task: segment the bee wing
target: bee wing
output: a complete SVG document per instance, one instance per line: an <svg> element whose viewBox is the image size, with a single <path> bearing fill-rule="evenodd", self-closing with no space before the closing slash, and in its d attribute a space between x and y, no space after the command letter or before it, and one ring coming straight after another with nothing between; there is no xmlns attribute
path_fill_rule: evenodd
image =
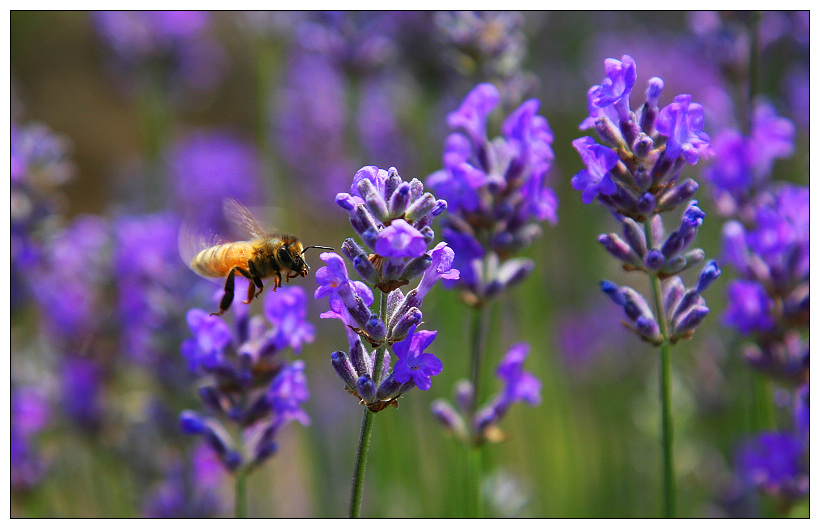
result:
<svg viewBox="0 0 820 529"><path fill-rule="evenodd" d="M181 258L190 269L193 260L200 251L207 248L229 242L212 231L205 233L195 228L191 222L183 220L180 224L180 228L178 236L178 249Z"/></svg>
<svg viewBox="0 0 820 529"><path fill-rule="evenodd" d="M224 200L223 205L223 210L226 220L242 233L250 235L252 239L257 239L266 237L268 233L259 223L251 212L243 205L234 199L230 198Z"/></svg>

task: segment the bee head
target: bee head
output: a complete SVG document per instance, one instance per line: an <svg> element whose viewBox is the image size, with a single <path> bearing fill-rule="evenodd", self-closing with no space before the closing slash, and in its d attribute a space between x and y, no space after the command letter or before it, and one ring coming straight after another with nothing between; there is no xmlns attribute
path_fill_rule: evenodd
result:
<svg viewBox="0 0 820 529"><path fill-rule="evenodd" d="M309 268L301 255L301 244L297 243L291 243L280 246L277 252L277 258L280 265L289 269L303 276L307 275Z"/></svg>

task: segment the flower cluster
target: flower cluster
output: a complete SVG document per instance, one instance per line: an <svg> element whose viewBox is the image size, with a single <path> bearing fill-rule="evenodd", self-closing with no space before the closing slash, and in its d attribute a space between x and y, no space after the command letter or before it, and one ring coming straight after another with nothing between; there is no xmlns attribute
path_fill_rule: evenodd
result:
<svg viewBox="0 0 820 529"><path fill-rule="evenodd" d="M527 100L507 117L501 127L502 136L488 140L486 128L487 118L500 101L499 91L492 84L484 83L478 85L466 96L459 109L448 115L448 124L459 131L449 135L445 144L442 169L430 175L426 184L448 203L449 213L443 224L443 237L456 251L456 266L462 271L458 285L465 290L465 301L474 306L481 306L510 286L524 279L534 267L531 260L510 256L528 245L542 233L537 221L557 222L557 197L547 185L547 173L554 157L551 147L553 136L547 120L537 114L539 103L536 99Z"/></svg>
<svg viewBox="0 0 820 529"><path fill-rule="evenodd" d="M751 221L755 215L755 198L758 193L769 187L773 163L776 159L789 157L794 151L793 140L796 128L790 120L777 115L773 106L767 101L760 99L755 104L751 122L751 133L747 136L732 128L723 129L716 136L712 144L715 154L715 162L703 172L704 178L711 186L712 195L718 211L721 215Z"/></svg>
<svg viewBox="0 0 820 529"><path fill-rule="evenodd" d="M249 317L248 309L243 305L236 307L233 330L220 318L211 317L202 309L190 309L187 318L193 336L182 343L181 351L191 371L207 375L211 381L199 388L199 395L209 412L235 425L239 431L239 439L233 442L224 424L216 417L187 410L180 414L180 424L184 433L201 435L229 472L250 471L274 454L277 448L274 438L283 426L294 419L306 426L310 419L300 406L310 397L302 361L285 362L281 353L288 347L299 353L303 343L313 341L314 327L306 321L306 295L300 287L282 287L274 295L265 297L264 314L273 327L269 328L262 316Z"/></svg>
<svg viewBox="0 0 820 529"><path fill-rule="evenodd" d="M610 209L622 225L623 237L615 233L601 235L598 241L630 271L638 270L667 282L662 297L662 314L656 314L641 295L629 287L620 288L608 281L602 282L602 289L614 302L623 307L629 321L626 325L644 339L657 345L667 338L673 342L690 336L709 311L700 295L721 273L714 260L706 263L694 288L686 289L678 274L703 262L705 257L703 249L689 249L706 214L691 200L682 215L680 227L667 236L659 213L672 210L690 199L699 187L694 180L679 181L682 168L710 154L710 137L702 130L704 110L686 94L676 96L671 104L659 109L663 81L656 77L650 79L645 102L637 113L630 109L630 96L637 77L635 61L626 54L621 60L609 59L605 60L606 78L588 91L589 116L581 125L582 129L594 128L606 145L598 144L588 135L572 142L587 167L572 178L572 186L580 191L584 202L589 203L596 199Z"/></svg>
<svg viewBox="0 0 820 529"><path fill-rule="evenodd" d="M64 198L58 189L71 178L74 172L74 165L68 156L69 144L68 139L56 134L43 124L35 123L19 126L12 123L10 131L10 199L11 305L13 310L29 297L24 279L28 270L42 257L41 241L43 229L60 210Z"/></svg>
<svg viewBox="0 0 820 529"><path fill-rule="evenodd" d="M469 441L476 445L480 445L487 441L496 442L503 439L503 434L497 425L506 414L514 402L525 402L533 407L541 402L541 382L532 374L523 370L523 364L529 352L530 347L527 343L521 342L513 345L504 356L496 371L497 375L504 384L503 389L487 404L476 411L474 388L471 382L462 379L456 386L455 407L443 399L435 400L431 407L433 414L448 431L463 441Z"/></svg>
<svg viewBox="0 0 820 529"><path fill-rule="evenodd" d="M435 12L434 19L436 36L445 44L444 58L460 75L472 79L481 79L496 82L504 88L505 103L517 103L535 83L533 74L524 70L523 66L527 51L527 37L523 30L525 20L523 13L511 12L484 12L461 11L457 12Z"/></svg>
<svg viewBox="0 0 820 529"><path fill-rule="evenodd" d="M327 252L320 255L327 265L316 272L317 288L314 295L317 299L328 297L331 309L320 317L341 319L345 326L350 346L349 354L338 350L331 355L332 364L350 392L355 395L374 412L393 404L400 395L413 387L430 389L430 377L438 374L442 368L440 360L425 350L435 338L436 331L416 331L422 320L421 306L425 296L439 279L457 279L459 272L452 267L454 252L444 242L427 251L434 235L431 225L432 218L446 210L446 203L425 192L422 183L416 179L404 181L394 167L386 171L374 166L365 166L356 173L349 193L338 193L336 203L348 212L351 224L366 246L367 250L351 238L343 241L342 252L365 282L349 280L345 261L338 254ZM380 312L369 309L375 298L372 288L381 290ZM406 294L399 288L421 275L418 285ZM392 371L387 346L391 347L397 359ZM377 349L371 353L366 350L362 340Z"/></svg>
<svg viewBox="0 0 820 529"><path fill-rule="evenodd" d="M198 11L103 11L93 13L93 24L108 54L109 66L126 92L138 94L145 90L147 83L159 83L159 88L172 94L182 103L184 94L205 94L216 88L222 78L225 60L225 51L207 33L211 23L209 13Z"/></svg>
<svg viewBox="0 0 820 529"><path fill-rule="evenodd" d="M758 195L755 222L747 228L740 221L731 220L724 225L724 257L735 269L741 277L728 282L728 303L723 322L738 330L741 334L754 336L756 344L746 346L745 356L754 366L780 378L800 383L808 381L809 363L809 347L799 333L809 324L809 188L790 185L784 185L775 190Z"/></svg>
<svg viewBox="0 0 820 529"><path fill-rule="evenodd" d="M46 464L36 448L37 437L47 426L50 421L51 414L44 396L36 389L29 387L20 387L11 391L10 408L10 477L12 490L27 490L39 483L45 474Z"/></svg>

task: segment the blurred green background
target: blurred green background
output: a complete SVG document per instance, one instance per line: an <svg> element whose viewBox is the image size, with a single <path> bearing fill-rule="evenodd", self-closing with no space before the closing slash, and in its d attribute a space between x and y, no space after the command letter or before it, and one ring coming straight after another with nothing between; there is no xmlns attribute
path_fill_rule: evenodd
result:
<svg viewBox="0 0 820 529"><path fill-rule="evenodd" d="M603 59L629 53L637 59L639 94L651 75L669 78L662 103L681 91L680 72L651 70L641 54L661 55L691 34L685 13L530 12L523 17L528 49L522 65L539 80L527 97L536 97L555 134L551 181L559 197L559 222L522 254L536 261L535 273L492 306L483 384L485 401L501 387L493 372L503 353L515 342L528 341L532 348L525 367L543 381L540 406L515 405L501 424L507 440L483 448L485 515L503 517L656 517L661 511L661 459L657 353L617 325L606 328L594 320L618 321L617 312L597 286L604 277L648 293L648 284L626 274L597 243L596 235L616 229L614 221L600 205L584 205L568 182L583 165L571 145L586 114L586 89L603 77ZM78 175L64 187L69 206L67 218L82 213L106 214L122 197L119 168L147 153L140 106L117 90L103 63L100 43L86 12L11 12L12 117L20 122L39 121L69 138ZM673 348L674 417L679 511L684 516L782 515L773 501L743 498L754 506L744 511L731 499L733 451L746 434L775 426L777 410L769 403L774 386L751 370L739 355L739 339L720 323L725 285L716 284L706 297L712 311L693 339ZM367 469L362 514L368 517L461 517L467 504L464 455L457 441L444 435L428 410L435 398L450 398L456 380L468 377L468 312L455 291L436 287L424 302L425 328L439 330L433 349L445 366L428 393L415 390L376 417ZM249 479L249 514L261 517L345 517L361 412L330 366L329 354L347 344L338 322L318 319L327 302L311 302L309 318L317 327L317 339L302 351L312 396L306 407L312 426L291 425L280 434L280 451ZM34 489L12 497L12 517L139 517L144 494L151 485L124 463L122 445L146 392L152 391L151 373L122 368L105 394L122 416L93 437L68 428L53 428L40 442L51 465L46 478ZM258 105L260 49L238 20L239 13L213 13L211 33L225 48L229 71L218 89L203 101L171 111L170 138L203 126L226 126L252 140L263 123ZM397 167L404 178L424 178L439 167L447 116L475 81L441 63L411 69L419 90L401 126L414 147L413 175ZM279 224L310 243L336 246L353 234L344 212L327 197L325 210L291 182L275 148L269 151L271 188L289 190L269 200ZM719 255L721 219L713 213L705 186L697 195L707 216L697 241L709 257ZM778 165L784 178L808 184L808 130L798 133L796 156ZM18 353L38 350L34 323L12 320L12 370ZM586 360L565 349L562 332L595 334L603 343ZM283 40L266 46L274 90L282 74L290 44ZM226 474L221 490L228 517L231 513L232 482ZM373 161L350 149L355 168L376 163L387 169L390 161ZM775 98L777 71L764 75L766 89ZM791 510L791 516L808 515L808 500ZM686 168L683 176L699 179L702 165ZM312 276L297 281L311 294L316 285ZM433 41L429 61L443 54ZM765 64L778 65L778 56L772 51ZM314 271L320 266L316 253L311 258ZM346 191L350 180L340 182L338 191Z"/></svg>

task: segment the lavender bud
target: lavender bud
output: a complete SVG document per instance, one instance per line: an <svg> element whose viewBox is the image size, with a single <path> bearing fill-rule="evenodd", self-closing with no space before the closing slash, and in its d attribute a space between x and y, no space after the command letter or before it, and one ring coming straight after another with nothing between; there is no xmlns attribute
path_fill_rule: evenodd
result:
<svg viewBox="0 0 820 529"><path fill-rule="evenodd" d="M601 290L615 303L620 306L626 306L627 301L624 295L619 287L614 283L606 280L602 280L600 284Z"/></svg>
<svg viewBox="0 0 820 529"><path fill-rule="evenodd" d="M355 207L356 203L351 195L347 193L338 193L335 200L336 204L348 211L352 211Z"/></svg>
<svg viewBox="0 0 820 529"><path fill-rule="evenodd" d="M386 200L390 201L395 191L398 187L403 181L397 172L392 172L388 171L388 176L385 182L385 191L384 195Z"/></svg>
<svg viewBox="0 0 820 529"><path fill-rule="evenodd" d="M687 311L692 307L698 304L703 304L704 302L703 298L698 293L696 289L688 289L685 293L678 304L673 314L671 314L671 320L674 321L680 318L681 314Z"/></svg>
<svg viewBox="0 0 820 529"><path fill-rule="evenodd" d="M650 219L650 233L652 238L651 241L648 241L649 246L656 246L660 241L664 239L665 234L665 230L663 222L660 215L655 214Z"/></svg>
<svg viewBox="0 0 820 529"><path fill-rule="evenodd" d="M355 389L356 385L356 381L358 376L352 364L343 351L337 351L331 354L331 362L338 375L350 389Z"/></svg>
<svg viewBox="0 0 820 529"><path fill-rule="evenodd" d="M638 255L632 250L628 244L615 233L599 235L598 240L605 248L609 253L618 259L630 264L636 264L640 262Z"/></svg>
<svg viewBox="0 0 820 529"><path fill-rule="evenodd" d="M187 434L199 434L204 433L207 428L203 419L199 414L190 410L185 410L180 413L179 420L180 427L183 432Z"/></svg>
<svg viewBox="0 0 820 529"><path fill-rule="evenodd" d="M376 397L376 387L372 379L368 373L358 378L356 384L356 388L359 395L365 403L370 404L374 402Z"/></svg>
<svg viewBox="0 0 820 529"><path fill-rule="evenodd" d="M647 244L645 234L641 226L631 218L625 217L621 219L624 228L623 231L624 237L633 251L641 258L645 258L647 251Z"/></svg>
<svg viewBox="0 0 820 529"><path fill-rule="evenodd" d="M358 256L368 257L368 252L358 244L355 240L351 238L347 238L343 243L341 248L343 255L352 261Z"/></svg>
<svg viewBox="0 0 820 529"><path fill-rule="evenodd" d="M704 261L705 257L705 252L701 249L697 248L689 251L683 254L684 259L686 260L686 264L683 270L685 270L696 266L700 264Z"/></svg>
<svg viewBox="0 0 820 529"><path fill-rule="evenodd" d="M373 264L367 256L359 255L352 259L353 267L362 278L363 280L372 285L377 283L381 280L378 272Z"/></svg>
<svg viewBox="0 0 820 529"><path fill-rule="evenodd" d="M278 449L278 445L273 441L268 441L257 446L255 456L252 465L256 466L262 463L270 457L275 454Z"/></svg>
<svg viewBox="0 0 820 529"><path fill-rule="evenodd" d="M409 281L421 274L432 264L432 257L428 254L424 254L421 256L416 258L409 262L400 275L399 279Z"/></svg>
<svg viewBox="0 0 820 529"><path fill-rule="evenodd" d="M659 197L657 206L659 211L664 211L672 209L691 198L695 194L699 187L696 181L688 179L668 191Z"/></svg>
<svg viewBox="0 0 820 529"><path fill-rule="evenodd" d="M421 197L424 191L424 186L422 182L416 178L413 178L410 182L410 201L414 201Z"/></svg>
<svg viewBox="0 0 820 529"><path fill-rule="evenodd" d="M655 196L648 192L643 192L637 202L636 206L638 211L645 215L652 213L655 209L656 205L656 201Z"/></svg>
<svg viewBox="0 0 820 529"><path fill-rule="evenodd" d="M702 304L699 304L692 307L673 321L673 337L682 337L696 328L703 320L710 311L708 307Z"/></svg>
<svg viewBox="0 0 820 529"><path fill-rule="evenodd" d="M681 255L677 255L666 261L664 266L662 270L665 275L668 276L676 274L682 271L686 268L687 264L686 256Z"/></svg>
<svg viewBox="0 0 820 529"><path fill-rule="evenodd" d="M356 189L360 197L366 198L369 194L379 194L378 190L375 186L370 178L361 178L356 185Z"/></svg>
<svg viewBox="0 0 820 529"><path fill-rule="evenodd" d="M376 399L383 401L389 400L399 396L404 385L395 380L392 373L390 373L383 379L378 388L376 395Z"/></svg>
<svg viewBox="0 0 820 529"><path fill-rule="evenodd" d="M662 79L658 77L653 77L648 81L648 85L646 94L647 102L650 107L657 107L660 96L662 91L664 87L664 83Z"/></svg>
<svg viewBox="0 0 820 529"><path fill-rule="evenodd" d="M475 430L480 434L484 432L490 425L497 423L500 418L496 414L496 409L492 406L486 406L477 411L473 419Z"/></svg>
<svg viewBox="0 0 820 529"><path fill-rule="evenodd" d="M405 338L410 328L414 325L418 325L422 319L422 312L417 307L413 307L400 317L395 325L391 330L390 339L394 341L399 341Z"/></svg>
<svg viewBox="0 0 820 529"><path fill-rule="evenodd" d="M200 388L199 389L199 395L201 400L207 407L216 412L224 412L218 391L214 388L210 386L205 386Z"/></svg>
<svg viewBox="0 0 820 529"><path fill-rule="evenodd" d="M419 230L423 237L424 243L430 244L434 238L434 232L430 226L425 226Z"/></svg>
<svg viewBox="0 0 820 529"><path fill-rule="evenodd" d="M406 210L410 200L410 184L406 182L402 182L390 198L389 211L390 218L400 218L404 216Z"/></svg>
<svg viewBox="0 0 820 529"><path fill-rule="evenodd" d="M643 296L630 287L622 287L621 291L622 291L626 301L624 308L626 314L631 320L636 321L641 316L654 321L654 316L649 306Z"/></svg>
<svg viewBox="0 0 820 529"><path fill-rule="evenodd" d="M362 376L366 374L371 375L373 367L371 361L370 355L366 353L362 341L357 339L350 352L350 360L358 376Z"/></svg>
<svg viewBox="0 0 820 529"><path fill-rule="evenodd" d="M617 146L624 145L624 141L620 131L611 120L604 118L598 118L595 124L595 128L598 135L613 146Z"/></svg>
<svg viewBox="0 0 820 529"><path fill-rule="evenodd" d="M373 313L365 326L365 330L372 341L376 342L380 342L386 337L386 328L384 324L377 314Z"/></svg>
<svg viewBox="0 0 820 529"><path fill-rule="evenodd" d="M376 192L371 192L365 196L365 202L373 215L384 223L389 218L388 213L388 207L381 195ZM368 182L370 180L363 180Z"/></svg>
<svg viewBox="0 0 820 529"><path fill-rule="evenodd" d="M436 399L431 405L431 411L436 419L442 424L447 431L456 435L461 436L466 435L466 426L462 417L449 403L442 399Z"/></svg>
<svg viewBox="0 0 820 529"><path fill-rule="evenodd" d="M437 203L435 197L430 193L425 193L417 200L412 203L407 209L405 213L405 219L412 224L415 221L429 214L436 207Z"/></svg>
<svg viewBox="0 0 820 529"><path fill-rule="evenodd" d="M636 183L640 189L644 190L651 186L652 181L651 176L648 170L643 167L639 167L634 174L634 178Z"/></svg>
<svg viewBox="0 0 820 529"><path fill-rule="evenodd" d="M516 284L524 280L532 271L534 267L534 263L531 259L523 258L508 259L499 269L497 276L503 288L507 289Z"/></svg>
<svg viewBox="0 0 820 529"><path fill-rule="evenodd" d="M651 137L644 133L641 133L635 143L633 150L636 156L640 158L645 158L650 152L654 146L654 142ZM646 175L645 184L638 183L636 177L636 183L642 188L648 187L651 182L651 178L646 169L642 168L640 170Z"/></svg>
<svg viewBox="0 0 820 529"><path fill-rule="evenodd" d="M666 281L666 288L664 296L664 308L665 314L672 314L677 308L680 301L683 297L686 291L685 286L682 280L679 276L675 276Z"/></svg>
<svg viewBox="0 0 820 529"><path fill-rule="evenodd" d="M430 214L433 218L443 213L447 208L447 202L442 199L438 199L433 209Z"/></svg>
<svg viewBox="0 0 820 529"><path fill-rule="evenodd" d="M647 267L652 270L658 270L662 268L666 262L666 260L662 252L655 249L653 249L648 252L644 261Z"/></svg>
<svg viewBox="0 0 820 529"><path fill-rule="evenodd" d="M354 209L350 216L350 221L355 231L364 237L365 232L371 231L377 236L379 230L375 220L369 212L364 204L358 204ZM372 246L366 239L365 241L371 248Z"/></svg>
<svg viewBox="0 0 820 529"><path fill-rule="evenodd" d="M474 388L472 383L466 379L462 379L456 383L454 393L454 400L457 406L464 412L471 410L474 404Z"/></svg>
<svg viewBox="0 0 820 529"><path fill-rule="evenodd" d="M663 340L660 332L659 327L654 318L642 315L638 317L635 323L635 328L641 336L645 337L654 343L658 343Z"/></svg>
<svg viewBox="0 0 820 529"><path fill-rule="evenodd" d="M394 318L396 314L396 310L402 305L404 299L404 295L402 291L397 289L391 291L388 295L387 304L387 321L389 326L394 322Z"/></svg>
<svg viewBox="0 0 820 529"><path fill-rule="evenodd" d="M679 231L672 232L662 246L661 250L664 256L668 259L678 254L684 247L684 240Z"/></svg>

